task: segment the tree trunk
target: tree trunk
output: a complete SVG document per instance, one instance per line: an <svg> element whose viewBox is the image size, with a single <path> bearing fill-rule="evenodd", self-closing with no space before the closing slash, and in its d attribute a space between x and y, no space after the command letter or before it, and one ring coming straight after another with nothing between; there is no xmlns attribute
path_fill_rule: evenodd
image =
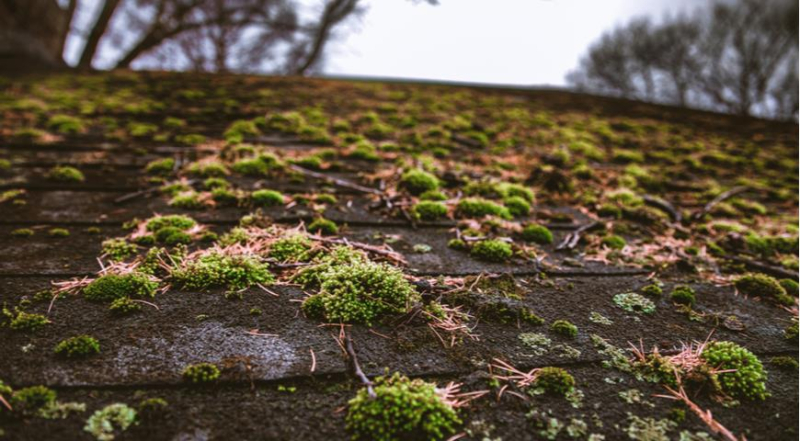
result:
<svg viewBox="0 0 800 441"><path fill-rule="evenodd" d="M97 20L92 28L82 52L78 65L78 68L87 70L91 68L92 61L94 57L102 37L106 31L109 23L116 9L119 4L120 0L105 0Z"/></svg>
<svg viewBox="0 0 800 441"><path fill-rule="evenodd" d="M0 68L9 69L50 68L59 68L66 67L62 55L65 37L69 31L73 8L62 9L55 0L2 0L0 4Z"/></svg>

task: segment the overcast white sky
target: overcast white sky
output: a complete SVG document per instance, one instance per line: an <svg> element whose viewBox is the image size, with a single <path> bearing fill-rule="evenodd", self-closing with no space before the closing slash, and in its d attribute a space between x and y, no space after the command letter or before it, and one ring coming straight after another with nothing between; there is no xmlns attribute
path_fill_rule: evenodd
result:
<svg viewBox="0 0 800 441"><path fill-rule="evenodd" d="M604 31L628 22L631 18L644 15L659 19L666 13L676 13L708 4L712 0L439 0L440 5L432 6L422 0L364 0L368 11L327 46L326 59L323 72L329 75L387 77L520 85L565 85L565 74L575 68L591 43L600 37ZM93 0L81 0L76 26L85 27L95 19L100 2ZM67 42L66 59L74 64L84 43L83 36L73 34ZM108 67L118 56L111 43L104 39L101 47L98 67ZM307 7L319 9L322 0L302 0Z"/></svg>
<svg viewBox="0 0 800 441"><path fill-rule="evenodd" d="M647 15L659 18L666 12L674 13L706 4L708 0L441 0L438 6L404 0L368 0L369 9L354 29L329 46L324 72L328 74L409 78L524 85L564 85L565 74L576 66L589 45L605 31L636 16Z"/></svg>

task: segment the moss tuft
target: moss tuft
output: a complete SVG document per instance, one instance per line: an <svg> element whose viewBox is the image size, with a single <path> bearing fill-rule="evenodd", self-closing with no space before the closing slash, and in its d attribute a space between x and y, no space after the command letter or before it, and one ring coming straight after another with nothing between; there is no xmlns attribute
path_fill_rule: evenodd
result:
<svg viewBox="0 0 800 441"><path fill-rule="evenodd" d="M109 274L102 276L96 279L83 289L84 295L87 300L102 302L109 302L124 297L154 297L159 284L149 276L141 273L135 272L123 275Z"/></svg>
<svg viewBox="0 0 800 441"><path fill-rule="evenodd" d="M522 238L526 241L542 245L552 244L554 239L551 231L545 226L533 224L526 225L521 233Z"/></svg>
<svg viewBox="0 0 800 441"><path fill-rule="evenodd" d="M673 290L670 295L670 299L675 303L690 306L690 307L694 305L696 301L695 292L690 286L686 285L677 285Z"/></svg>
<svg viewBox="0 0 800 441"><path fill-rule="evenodd" d="M152 232L156 232L165 227L173 227L182 230L190 229L196 225L196 221L189 217L184 215L166 215L164 216L157 216L149 219L146 224L146 230Z"/></svg>
<svg viewBox="0 0 800 441"><path fill-rule="evenodd" d="M327 219L321 218L317 218L309 224L307 228L309 232L316 233L323 235L334 235L338 233L338 227L335 222Z"/></svg>
<svg viewBox="0 0 800 441"><path fill-rule="evenodd" d="M413 195L420 195L429 191L436 191L439 187L439 181L434 175L419 169L408 170L401 178L399 185Z"/></svg>
<svg viewBox="0 0 800 441"><path fill-rule="evenodd" d="M213 382L219 378L221 373L219 369L216 365L209 363L200 363L196 364L190 365L183 370L182 375L185 381L196 384Z"/></svg>
<svg viewBox="0 0 800 441"><path fill-rule="evenodd" d="M113 314L120 315L127 315L141 310L141 304L138 302L136 302L127 297L123 297L115 300L110 304L109 309Z"/></svg>
<svg viewBox="0 0 800 441"><path fill-rule="evenodd" d="M48 171L47 176L48 179L61 182L81 182L85 181L85 177L83 173L75 167L67 166L55 166Z"/></svg>
<svg viewBox="0 0 800 441"><path fill-rule="evenodd" d="M601 243L611 249L616 250L620 250L624 248L627 244L624 238L617 235L610 235L603 237Z"/></svg>
<svg viewBox="0 0 800 441"><path fill-rule="evenodd" d="M477 198L466 198L459 201L456 212L463 217L481 217L489 215L496 216L506 219L511 219L512 217L507 208L485 199Z"/></svg>
<svg viewBox="0 0 800 441"><path fill-rule="evenodd" d="M491 239L493 240L483 240L474 244L470 252L471 255L481 260L489 262L505 262L514 254L510 244L503 241Z"/></svg>
<svg viewBox="0 0 800 441"><path fill-rule="evenodd" d="M554 332L561 335L571 338L575 338L577 336L578 330L577 326L566 320L555 320L552 324L550 329Z"/></svg>
<svg viewBox="0 0 800 441"><path fill-rule="evenodd" d="M536 378L533 385L537 388L541 389L546 393L554 395L565 396L575 387L575 379L564 369L556 367L546 367L540 369L536 374Z"/></svg>
<svg viewBox="0 0 800 441"><path fill-rule="evenodd" d="M166 158L158 159L151 161L146 165L145 169L146 173L151 174L165 176L170 175L173 171L175 167L175 162L174 158Z"/></svg>
<svg viewBox="0 0 800 441"><path fill-rule="evenodd" d="M446 216L448 211L446 205L440 202L428 201L422 201L413 206L413 215L417 218L426 221L434 221Z"/></svg>
<svg viewBox="0 0 800 441"><path fill-rule="evenodd" d="M33 415L39 410L55 403L57 396L56 391L40 385L28 387L15 391L11 398L11 404L14 409L25 415Z"/></svg>
<svg viewBox="0 0 800 441"><path fill-rule="evenodd" d="M361 389L353 399L349 401L345 427L353 434L352 440L360 440L388 441L412 439L443 440L455 433L457 428L461 423L456 411L440 397L434 384L418 379L413 380L396 373L390 377L377 377L374 382L375 397L371 397L366 388Z"/></svg>
<svg viewBox="0 0 800 441"><path fill-rule="evenodd" d="M401 270L387 264L380 264L369 261L363 261L349 264L334 266L320 276L321 282L319 295L323 296L321 302L324 308L324 315L328 321L339 321L351 323L364 323L369 325L376 319L385 314L406 312L412 305L421 299L415 289L405 278Z"/></svg>
<svg viewBox="0 0 800 441"><path fill-rule="evenodd" d="M254 191L251 195L251 199L254 205L264 207L279 206L284 204L284 197L279 191L263 189Z"/></svg>
<svg viewBox="0 0 800 441"><path fill-rule="evenodd" d="M112 441L115 437L115 433L127 430L130 426L135 424L137 419L137 414L136 410L122 403L113 403L93 413L87 421L83 430L93 435L99 441Z"/></svg>
<svg viewBox="0 0 800 441"><path fill-rule="evenodd" d="M268 284L274 282L274 276L269 272L267 263L260 262L256 257L244 255L226 255L213 251L197 257L180 262L171 272L172 281L183 289L192 289L203 290L214 287L226 287L233 291L243 290L255 284Z"/></svg>
<svg viewBox="0 0 800 441"><path fill-rule="evenodd" d="M46 325L50 323L46 316L40 314L30 313L19 311L11 320L9 325L11 329L16 331L35 332L41 329Z"/></svg>
<svg viewBox="0 0 800 441"><path fill-rule="evenodd" d="M61 238L68 237L70 234L69 230L64 228L53 228L49 230L48 231L48 236L56 238Z"/></svg>
<svg viewBox="0 0 800 441"><path fill-rule="evenodd" d="M345 246L337 246L327 253L318 255L310 265L299 270L292 279L292 281L300 284L305 288L312 288L319 287L323 280L323 275L336 266L347 265L366 262L367 258L363 253L355 249Z"/></svg>
<svg viewBox="0 0 800 441"><path fill-rule="evenodd" d="M10 234L14 237L25 238L33 236L35 233L32 229L26 228L19 228L19 229L12 230Z"/></svg>
<svg viewBox="0 0 800 441"><path fill-rule="evenodd" d="M642 293L648 296L653 297L659 297L663 294L663 290L660 285L656 283L651 284L646 286L641 289Z"/></svg>
<svg viewBox="0 0 800 441"><path fill-rule="evenodd" d="M800 286L797 281L790 279L781 279L779 282L782 287L783 287L787 294L797 297L800 291Z"/></svg>
<svg viewBox="0 0 800 441"><path fill-rule="evenodd" d="M312 248L312 244L303 234L294 234L289 236L281 238L272 243L269 251L268 256L280 262L294 262L307 260L309 256L308 251Z"/></svg>
<svg viewBox="0 0 800 441"><path fill-rule="evenodd" d="M136 254L137 250L136 246L127 242L124 238L113 238L102 241L102 254L113 261L122 261L131 256Z"/></svg>
<svg viewBox="0 0 800 441"><path fill-rule="evenodd" d="M523 198L519 196L512 196L505 199L503 203L508 210L510 214L516 217L525 216L530 214L531 208L530 204Z"/></svg>
<svg viewBox="0 0 800 441"><path fill-rule="evenodd" d="M766 388L767 374L758 358L751 352L735 343L727 341L710 342L701 353L701 357L712 367L718 370L731 370L731 372L717 373L719 382L724 392L736 398L758 399L763 400L769 395Z"/></svg>
<svg viewBox="0 0 800 441"><path fill-rule="evenodd" d="M54 351L57 355L63 356L69 358L83 358L100 353L100 343L94 338L87 335L81 335L66 339L57 344Z"/></svg>
<svg viewBox="0 0 800 441"><path fill-rule="evenodd" d="M772 277L764 274L748 274L738 278L733 284L739 292L745 295L767 298L781 304L790 306L794 304L794 299L786 291L779 281Z"/></svg>

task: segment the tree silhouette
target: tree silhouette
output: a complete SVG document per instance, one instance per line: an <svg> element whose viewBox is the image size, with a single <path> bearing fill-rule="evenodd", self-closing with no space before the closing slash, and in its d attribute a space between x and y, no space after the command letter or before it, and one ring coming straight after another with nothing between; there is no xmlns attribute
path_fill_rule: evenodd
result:
<svg viewBox="0 0 800 441"><path fill-rule="evenodd" d="M667 16L659 25L644 19L637 19L604 35L591 47L578 68L567 76L567 81L581 90L642 100L715 110L744 115L755 115L785 119L797 117L798 75L798 0L740 0L736 2L719 2L692 15Z"/></svg>

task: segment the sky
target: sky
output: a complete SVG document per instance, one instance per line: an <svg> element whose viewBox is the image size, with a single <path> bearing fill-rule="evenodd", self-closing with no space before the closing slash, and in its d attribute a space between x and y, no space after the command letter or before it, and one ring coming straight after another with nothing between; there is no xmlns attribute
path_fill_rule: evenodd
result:
<svg viewBox="0 0 800 441"><path fill-rule="evenodd" d="M439 0L439 5L431 5L422 0L363 0L368 9L328 44L323 71L325 75L415 79L530 86L565 86L565 75L576 67L592 42L598 39L605 31L626 23L632 18L645 15L657 19L668 13L690 11L712 0ZM95 19L100 2L96 0L81 0L74 26L86 29ZM102 68L111 67L118 56L117 51L108 49L116 43L103 39L95 66ZM68 62L75 64L85 41L82 35L73 33L68 40L65 54ZM301 0L306 7L319 8L322 0Z"/></svg>
<svg viewBox="0 0 800 441"><path fill-rule="evenodd" d="M369 76L517 85L565 86L565 75L577 66L590 44L601 36L603 32L628 22L631 18L644 15L659 18L665 14L692 10L705 4L708 0L440 0L437 6L406 0L368 0L368 11L353 28L328 47L324 73L339 76Z"/></svg>

